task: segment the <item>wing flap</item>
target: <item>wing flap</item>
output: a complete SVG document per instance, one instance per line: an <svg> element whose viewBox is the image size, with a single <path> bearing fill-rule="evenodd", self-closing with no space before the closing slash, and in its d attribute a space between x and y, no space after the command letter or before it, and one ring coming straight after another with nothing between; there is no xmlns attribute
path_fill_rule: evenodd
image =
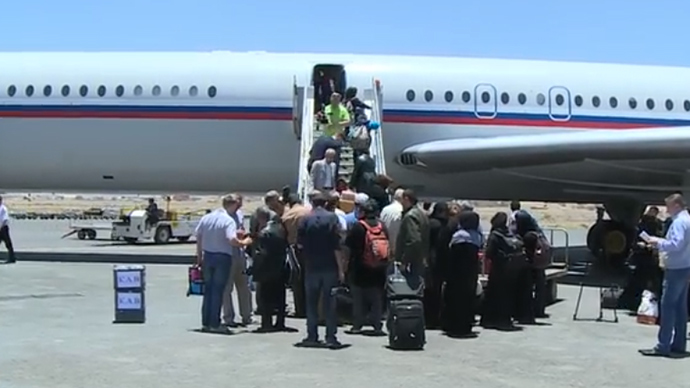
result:
<svg viewBox="0 0 690 388"><path fill-rule="evenodd" d="M415 166L429 171L452 172L473 171L500 168L512 168L577 162L591 159L607 161L622 160L674 159L690 157L690 127L654 128L623 131L619 130L583 131L528 135L505 136L486 138L470 138L433 141L408 147L399 156L399 163L406 166Z"/></svg>

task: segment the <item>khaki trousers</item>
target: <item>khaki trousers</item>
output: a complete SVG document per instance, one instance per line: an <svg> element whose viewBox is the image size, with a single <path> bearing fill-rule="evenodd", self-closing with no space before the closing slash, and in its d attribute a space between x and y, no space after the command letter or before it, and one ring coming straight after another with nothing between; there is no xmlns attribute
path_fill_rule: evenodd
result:
<svg viewBox="0 0 690 388"><path fill-rule="evenodd" d="M244 254L233 257L230 272L229 279L224 292L222 309L223 313L223 322L229 324L235 322L235 313L232 295L233 289L237 289L237 297L239 305L239 311L242 318L242 323L247 324L252 321L252 296L248 281L248 276L244 273L246 269L246 258Z"/></svg>

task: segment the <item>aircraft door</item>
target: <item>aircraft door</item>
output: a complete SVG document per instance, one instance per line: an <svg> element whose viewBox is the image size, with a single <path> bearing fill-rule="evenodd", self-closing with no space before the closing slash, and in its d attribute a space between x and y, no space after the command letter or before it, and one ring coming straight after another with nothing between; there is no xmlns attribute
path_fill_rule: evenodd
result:
<svg viewBox="0 0 690 388"><path fill-rule="evenodd" d="M571 117L571 96L570 92L567 88L560 86L554 86L549 89L549 115L552 121L569 121Z"/></svg>
<svg viewBox="0 0 690 388"><path fill-rule="evenodd" d="M474 91L474 113L477 118L486 119L492 119L496 117L497 113L497 95L496 88L490 84L476 84Z"/></svg>

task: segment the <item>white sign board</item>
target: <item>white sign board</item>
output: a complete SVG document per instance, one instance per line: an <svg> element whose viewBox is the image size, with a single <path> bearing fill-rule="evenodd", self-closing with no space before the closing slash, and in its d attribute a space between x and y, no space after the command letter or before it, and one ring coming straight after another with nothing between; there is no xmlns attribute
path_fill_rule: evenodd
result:
<svg viewBox="0 0 690 388"><path fill-rule="evenodd" d="M116 281L115 288L119 289L124 288L142 288L142 271L116 271Z"/></svg>
<svg viewBox="0 0 690 388"><path fill-rule="evenodd" d="M117 293L116 308L118 310L138 310L142 309L142 297L141 293Z"/></svg>

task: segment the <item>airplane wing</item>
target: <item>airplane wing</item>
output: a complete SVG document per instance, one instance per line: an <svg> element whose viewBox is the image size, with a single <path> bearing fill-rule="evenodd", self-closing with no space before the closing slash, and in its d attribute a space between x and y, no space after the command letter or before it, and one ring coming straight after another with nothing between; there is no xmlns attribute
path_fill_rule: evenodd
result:
<svg viewBox="0 0 690 388"><path fill-rule="evenodd" d="M686 159L690 158L690 127L676 127L672 128L654 128L627 130L572 131L548 134L504 136L487 138L469 138L433 141L408 147L398 157L399 163L405 166L430 172L441 173L463 172L551 165L580 162L590 160L606 161L633 160Z"/></svg>

